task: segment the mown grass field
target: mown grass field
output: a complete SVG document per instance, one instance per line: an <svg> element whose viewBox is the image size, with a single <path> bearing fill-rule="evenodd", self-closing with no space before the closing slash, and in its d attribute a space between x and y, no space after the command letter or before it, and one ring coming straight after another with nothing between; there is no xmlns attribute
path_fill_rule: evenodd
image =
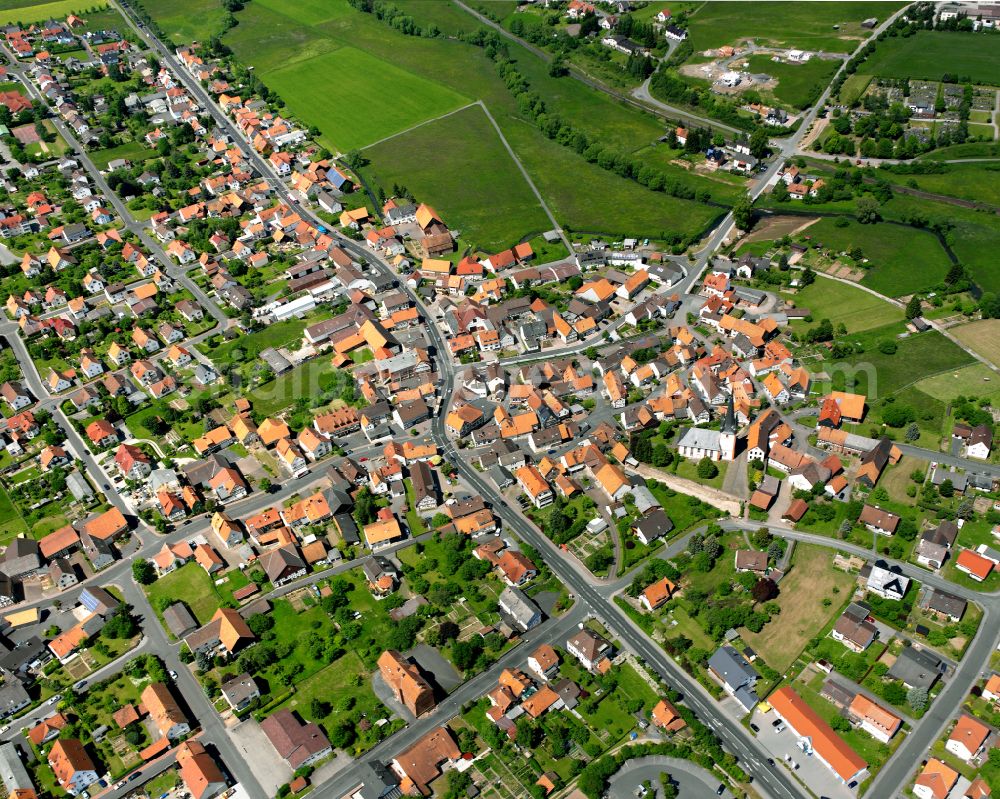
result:
<svg viewBox="0 0 1000 799"><path fill-rule="evenodd" d="M856 333L899 322L904 318L902 310L891 304L852 285L833 280L819 275L813 284L787 296L794 301L797 307L809 309L814 322L796 321L792 323L792 329L798 332L813 326L823 319L829 319L835 327L843 323L849 333Z"/></svg>
<svg viewBox="0 0 1000 799"><path fill-rule="evenodd" d="M157 156L155 151L147 147L141 142L131 142L122 145L102 150L91 151L89 155L99 169L104 170L110 161L121 158L137 163Z"/></svg>
<svg viewBox="0 0 1000 799"><path fill-rule="evenodd" d="M767 664L778 671L784 671L793 663L808 643L830 619L841 603L837 596L846 597L853 582L852 576L832 567L832 555L828 549L819 546L800 543L796 545L792 561L793 567L781 584L781 591L776 600L781 609L781 613L756 634L744 629L739 632L750 646L762 656ZM830 597L834 601L829 608L823 607L820 599ZM809 595L813 601L806 602L800 601L803 595ZM839 594L832 594L835 587Z"/></svg>
<svg viewBox="0 0 1000 799"><path fill-rule="evenodd" d="M853 74L846 79L839 92L839 97L842 102L849 105L859 99L864 93L871 81L873 76L865 75Z"/></svg>
<svg viewBox="0 0 1000 799"><path fill-rule="evenodd" d="M305 25L316 25L345 14L352 13L352 9L345 3L333 2L329 0L296 0L292 2L285 0L258 0L258 4L269 9L286 15Z"/></svg>
<svg viewBox="0 0 1000 799"><path fill-rule="evenodd" d="M989 360L995 365L1000 366L1000 320L993 319L974 322L951 329L949 332L965 345L981 356Z"/></svg>
<svg viewBox="0 0 1000 799"><path fill-rule="evenodd" d="M266 81L304 121L321 129L323 139L334 149L345 151L367 145L466 104L468 100L455 92L431 81L426 80L355 48L342 47L332 51L266 74ZM322 80L319 76L330 76L331 80Z"/></svg>
<svg viewBox="0 0 1000 799"><path fill-rule="evenodd" d="M890 182L908 186L914 186L923 191L1000 206L1000 163L971 163L969 164L947 164L943 173L917 175L897 174L889 170L881 170L879 174L885 176Z"/></svg>
<svg viewBox="0 0 1000 799"><path fill-rule="evenodd" d="M927 377L951 372L973 363L973 357L939 333L934 331L896 339L899 328L894 325L872 331L859 339L865 347L865 351L852 357L849 362L858 368L853 370L856 391L867 395L871 403L889 396L912 391L923 393L929 400L934 399L915 386ZM880 352L877 346L880 341L892 339L897 342L897 352L891 355ZM914 406L927 404L920 396L909 397L898 396L898 400ZM843 377L848 375L834 375L835 384Z"/></svg>
<svg viewBox="0 0 1000 799"><path fill-rule="evenodd" d="M663 196L590 164L574 152L548 140L525 120L483 50L446 36L435 38L405 36L347 5L346 0L328 0L331 12L325 21L307 27L299 20L306 12L316 19L325 12L321 0L311 0L305 12L274 0L249 4L236 15L240 23L223 38L239 59L256 67L258 75L286 101L289 111L317 125L337 148L371 144L376 140L445 112L421 104L419 118L410 118L401 128L395 116L406 86L428 82L468 101L483 100L559 220L567 228L605 233L629 232L653 238L700 232L720 211L702 203ZM548 107L579 129L628 154L648 146L663 134L663 124L650 114L626 106L573 80L551 78L546 64L526 50L510 42L509 51L534 91L544 97ZM419 26L435 25L447 33L479 28L466 13L445 0L431 0L405 6ZM366 75L351 81L339 67L338 47L366 53L375 65L387 64L401 71L400 84ZM739 189L668 165L670 177L710 194L716 202L733 203ZM449 203L444 200L438 209L449 221Z"/></svg>
<svg viewBox="0 0 1000 799"><path fill-rule="evenodd" d="M805 231L813 240L837 251L848 251L858 246L869 261L862 284L880 293L890 297L903 296L927 289L942 281L951 263L936 237L928 231L887 223L864 225L850 219L846 227L838 227L833 218L823 218Z"/></svg>
<svg viewBox="0 0 1000 799"><path fill-rule="evenodd" d="M26 23L45 21L51 18L58 19L63 19L73 12L81 13L92 8L97 9L105 7L105 2L89 0L55 0L55 2L37 3L27 3L17 0L1 0L0 5L0 26L19 22Z"/></svg>
<svg viewBox="0 0 1000 799"><path fill-rule="evenodd" d="M984 33L977 34L940 31L919 31L913 36L887 38L878 44L875 52L858 70L863 73L885 77L940 80L945 73L984 83L997 81L997 59L1000 54L1000 45L992 34Z"/></svg>
<svg viewBox="0 0 1000 799"><path fill-rule="evenodd" d="M915 387L936 399L946 403L950 402L959 396L990 397L995 399L1000 392L1000 377L987 366L978 362L961 368L921 380Z"/></svg>
<svg viewBox="0 0 1000 799"><path fill-rule="evenodd" d="M449 224L460 231L463 240L488 251L496 251L512 245L523 237L549 230L551 224L481 107L473 106L400 135L364 151L371 164L364 170L366 177L380 184L390 195L393 184L399 183L436 208L447 208Z"/></svg>
<svg viewBox="0 0 1000 799"><path fill-rule="evenodd" d="M226 14L219 0L142 0L141 4L156 22L164 33L176 44L186 44L196 41L204 42L222 32Z"/></svg>
<svg viewBox="0 0 1000 799"><path fill-rule="evenodd" d="M1000 157L1000 144L994 143L977 142L950 146L934 150L922 156L921 160L942 160L988 158Z"/></svg>
<svg viewBox="0 0 1000 799"><path fill-rule="evenodd" d="M875 17L881 21L904 4L895 2L877 2L863 3L841 2L807 3L763 2L755 3L751 10L744 2L713 2L702 4L690 18L689 35L696 52L736 42L745 38L757 38L762 41L789 47L850 53L869 32L860 27L860 22L869 17ZM834 30L833 25L840 25L839 30Z"/></svg>
<svg viewBox="0 0 1000 799"><path fill-rule="evenodd" d="M749 70L754 73L766 73L779 81L772 93L779 102L800 110L809 107L816 101L839 67L840 60L813 58L804 63L774 62L768 55L756 55L749 59Z"/></svg>

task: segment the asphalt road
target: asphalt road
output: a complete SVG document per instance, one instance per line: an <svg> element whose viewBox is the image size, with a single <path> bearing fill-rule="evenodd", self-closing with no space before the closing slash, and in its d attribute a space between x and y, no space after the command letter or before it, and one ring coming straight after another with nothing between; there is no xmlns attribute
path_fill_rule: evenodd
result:
<svg viewBox="0 0 1000 799"><path fill-rule="evenodd" d="M668 681L686 694L684 702L718 734L728 749L738 756L748 770L755 774L757 786L776 799L804 796L802 789L782 774L763 767L765 756L750 735L721 714L712 698L671 660L609 600L607 589L598 590L588 572L564 557L540 532L505 504L503 498L460 458L455 458L459 471L482 496L491 501L507 528L544 553L546 562L576 595L577 605L564 619L538 629L564 634L561 624L571 629L579 614L594 613L625 644ZM180 64L167 47L144 31L139 31L188 89L242 148L252 164L274 186L280 198L317 224L326 225L298 202L265 161L249 148L242 136ZM176 669L181 675L179 685L186 701L203 721L213 742L220 746L225 761L240 780L251 786L256 785L241 759L221 729L221 721L208 705L196 681L186 670ZM413 742L424 731L458 709L460 697L480 695L493 677L492 670L460 687L436 712L389 739L366 756L387 759ZM432 324L429 329L441 367L443 387L442 411L434 421L434 437L440 447L453 454L442 423L454 386L454 370L439 332ZM780 144L777 156L749 194L755 199L775 177L785 157L790 156L829 94L829 88L806 116L798 133ZM731 213L711 234L681 286L671 290L685 293L697 281L704 266L733 230ZM884 770L870 795L883 799L905 782L913 761L896 756ZM337 235L344 249L373 263L377 269L388 271L388 266L366 247ZM155 650L166 650L171 669L177 656L159 625L150 619L149 628ZM342 785L350 786L354 765L316 789L318 794L334 796ZM979 659L993 644L980 634L965 659L966 669L978 670ZM915 753L923 736L933 737L932 723L923 723L903 745ZM149 610L141 591L132 584L128 595L143 612ZM259 497L261 508L278 501L276 495ZM146 241L148 234L142 229L143 241L158 255L159 247ZM950 714L950 704L938 700L935 706ZM523 656L516 648L510 655L512 662ZM924 721L938 720L933 708ZM249 507L239 504L239 514L252 512ZM131 217L117 205L116 209L126 221ZM871 33L876 36L894 17ZM956 694L963 680L954 680ZM407 290L413 300L422 308L418 298ZM206 310L215 304L205 298ZM118 199L108 190L109 199Z"/></svg>
<svg viewBox="0 0 1000 799"><path fill-rule="evenodd" d="M661 756L650 756L629 761L610 779L607 795L611 799L637 799L636 791L643 783L648 781L654 790L643 799L653 799L662 796L661 787L661 775L666 771L678 789L678 796L682 799L704 799L708 797L721 796L725 799L731 799L732 793L727 789L721 794L715 793L721 783L717 775L709 772L686 760Z"/></svg>

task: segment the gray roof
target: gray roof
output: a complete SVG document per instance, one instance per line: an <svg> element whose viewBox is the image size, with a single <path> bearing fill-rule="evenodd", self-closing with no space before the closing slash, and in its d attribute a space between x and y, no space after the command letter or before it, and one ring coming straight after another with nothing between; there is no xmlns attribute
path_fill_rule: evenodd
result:
<svg viewBox="0 0 1000 799"><path fill-rule="evenodd" d="M163 610L163 620L172 634L177 638L181 638L198 628L198 624L190 611L183 602L176 602Z"/></svg>
<svg viewBox="0 0 1000 799"><path fill-rule="evenodd" d="M888 676L900 680L909 687L921 687L929 690L946 668L944 662L937 656L927 650L911 646L904 648L888 671Z"/></svg>
<svg viewBox="0 0 1000 799"><path fill-rule="evenodd" d="M743 686L752 686L758 677L757 673L741 654L732 647L728 646L722 646L711 656L708 662L708 667L723 680L730 689L735 690Z"/></svg>
<svg viewBox="0 0 1000 799"><path fill-rule="evenodd" d="M932 610L940 612L956 618L961 618L964 613L968 603L962 598L950 593L933 588L927 599L927 607Z"/></svg>
<svg viewBox="0 0 1000 799"><path fill-rule="evenodd" d="M688 447L714 451L721 451L720 436L720 432L716 430L704 428L690 427L685 429L678 441L678 447Z"/></svg>
<svg viewBox="0 0 1000 799"><path fill-rule="evenodd" d="M19 789L34 791L34 786L25 768L13 743L7 742L0 745L0 779L3 783L7 793L10 794Z"/></svg>
<svg viewBox="0 0 1000 799"><path fill-rule="evenodd" d="M523 632L538 624L541 620L541 612L537 605L520 589L508 586L500 595L499 600L501 614L516 627Z"/></svg>
<svg viewBox="0 0 1000 799"><path fill-rule="evenodd" d="M642 532L644 538L649 541L662 537L671 531L674 526L672 521L669 517L662 509L658 507L635 524L635 529Z"/></svg>
<svg viewBox="0 0 1000 799"><path fill-rule="evenodd" d="M75 499L79 501L94 495L93 490L84 476L78 472L75 471L66 476L66 483L67 487Z"/></svg>
<svg viewBox="0 0 1000 799"><path fill-rule="evenodd" d="M259 692L253 678L247 673L239 675L224 683L221 687L221 691L227 700L232 705L238 705L250 699Z"/></svg>

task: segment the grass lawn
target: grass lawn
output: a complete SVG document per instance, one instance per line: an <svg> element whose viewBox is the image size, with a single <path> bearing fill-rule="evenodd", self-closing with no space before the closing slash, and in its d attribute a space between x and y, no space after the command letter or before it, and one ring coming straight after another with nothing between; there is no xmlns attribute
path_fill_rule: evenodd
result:
<svg viewBox="0 0 1000 799"><path fill-rule="evenodd" d="M177 44L188 44L194 41L206 42L213 36L222 32L226 14L219 0L144 0L141 4L159 26L161 30Z"/></svg>
<svg viewBox="0 0 1000 799"><path fill-rule="evenodd" d="M793 567L782 581L779 595L775 601L782 611L757 634L743 628L740 633L744 640L761 655L772 668L782 672L793 663L809 641L827 624L849 593L854 580L851 574L832 568L833 556L829 549L820 546L798 543L792 559ZM821 598L832 598L832 605L823 608ZM810 596L810 601L802 601L803 596ZM839 593L832 593L835 587Z"/></svg>
<svg viewBox="0 0 1000 799"><path fill-rule="evenodd" d="M457 93L353 47L341 47L330 52L271 71L265 71L262 77L305 122L315 125L323 131L322 139L333 148L345 151L368 144L406 129L418 123L455 109L467 103L467 99Z"/></svg>
<svg viewBox="0 0 1000 799"><path fill-rule="evenodd" d="M943 161L955 159L974 159L988 157L1000 157L1000 144L980 142L964 143L934 150L922 156L923 160Z"/></svg>
<svg viewBox="0 0 1000 799"><path fill-rule="evenodd" d="M106 169L109 162L114 159L123 158L135 163L147 160L156 157L156 152L140 142L131 142L114 147L88 153L97 167L102 170Z"/></svg>
<svg viewBox="0 0 1000 799"><path fill-rule="evenodd" d="M206 624L220 607L220 597L215 587L213 580L200 565L192 561L164 576L145 588L148 597L158 617L162 621L161 604L165 599L184 602L200 624Z"/></svg>
<svg viewBox="0 0 1000 799"><path fill-rule="evenodd" d="M23 533L27 533L28 531L24 521L5 490L0 485L0 544L5 544L12 539Z"/></svg>
<svg viewBox="0 0 1000 799"><path fill-rule="evenodd" d="M850 333L856 333L903 320L903 310L851 285L819 276L814 283L787 296L794 301L796 306L810 310L813 322L795 321L790 325L793 330L800 332L817 324L823 319L830 319L835 328L842 322Z"/></svg>
<svg viewBox="0 0 1000 799"><path fill-rule="evenodd" d="M989 319L974 322L953 328L949 332L965 345L994 364L1000 366L1000 320Z"/></svg>
<svg viewBox="0 0 1000 799"><path fill-rule="evenodd" d="M879 171L879 175L883 176L891 182L916 187L925 191L1000 206L1000 165L993 163L971 163L969 164L945 164L943 172L928 174L897 174L887 169Z"/></svg>
<svg viewBox="0 0 1000 799"><path fill-rule="evenodd" d="M296 684L293 692L287 701L280 704L273 710L284 709L296 711L304 718L330 729L344 719L355 717L360 712L372 722L389 715L372 691L368 671L356 653L349 652L337 660ZM312 703L315 698L330 703L333 709L326 717L318 717L313 713ZM351 749L356 755L378 740L376 735L366 735ZM347 699L351 700L349 710L337 710L348 705Z"/></svg>
<svg viewBox="0 0 1000 799"><path fill-rule="evenodd" d="M862 284L889 297L901 296L928 289L942 281L950 265L949 259L935 236L931 232L885 222L867 226L850 219L846 227L838 227L833 218L824 218L809 227L805 232L815 242L821 242L824 248L838 253L860 248L863 258L869 262L861 265L867 270ZM844 257L842 261L852 264L850 258Z"/></svg>
<svg viewBox="0 0 1000 799"><path fill-rule="evenodd" d="M810 4L775 2L762 2L754 5L753 13L747 13L747 6L741 2L713 2L700 5L690 18L688 30L695 52L737 42L745 38L753 37L765 42L806 49L848 53L855 49L860 39L869 33L860 27L860 22L871 16L883 20L903 4L892 2L873 2L869 3L833 2ZM840 25L840 30L833 30L833 25Z"/></svg>
<svg viewBox="0 0 1000 799"><path fill-rule="evenodd" d="M766 73L779 81L772 93L780 102L801 110L809 107L816 101L838 68L841 61L832 59L813 58L804 63L784 62L774 62L769 55L756 55L749 58L749 68L752 73Z"/></svg>
<svg viewBox="0 0 1000 799"><path fill-rule="evenodd" d="M877 400L883 400L893 394L897 401L916 408L918 421L924 411L937 415L943 412L943 403L915 387L916 383L927 377L953 371L974 362L970 355L936 331L896 339L899 329L895 324L865 333L849 336L852 342L863 347L864 351L844 361L832 362L821 361L807 364L807 368L824 369L831 375L833 388L842 390L851 383L855 392L866 394L872 411L865 423L872 422L877 414ZM884 340L893 340L897 345L897 352L891 355L880 352L877 345Z"/></svg>
<svg viewBox="0 0 1000 799"><path fill-rule="evenodd" d="M293 3L289 3L284 0L261 0L258 4L270 10L284 14L306 25L315 25L345 14L353 13L348 4L326 0L297 0Z"/></svg>
<svg viewBox="0 0 1000 799"><path fill-rule="evenodd" d="M696 202L666 197L591 164L573 151L547 139L526 120L482 50L455 39L405 36L366 14L352 10L310 27L295 20L284 3L280 14L256 2L237 14L240 23L224 37L239 58L254 65L270 87L282 94L292 112L299 113L298 105L270 76L288 73L293 83L296 64L309 58L310 70L305 83L331 91L317 76L317 69L339 58L331 51L338 47L367 52L377 64L390 63L409 81L428 81L447 89L450 95L485 102L561 224L573 230L611 235L631 234L662 240L674 234L686 237L700 233L721 210ZM526 50L510 42L510 54L526 78L552 111L579 129L624 152L633 152L653 143L663 132L662 122L650 114L620 104L578 82L549 77L547 64ZM419 118L394 128L381 103L372 103L369 95L363 98L366 117L361 125L337 108L330 113L363 145L420 121L438 116L421 107ZM471 29L450 4L442 2L409 3L405 9L419 25L437 24L443 31ZM733 187L693 175L675 166L669 177L708 191L719 202L731 202ZM340 147L334 130L317 121L317 125ZM399 104L399 94L387 91L385 104ZM358 135L374 125L386 131L379 135ZM337 85L350 83L337 74ZM310 90L295 85L292 92ZM347 90L334 87L335 96ZM332 6L347 8L340 0Z"/></svg>
<svg viewBox="0 0 1000 799"><path fill-rule="evenodd" d="M291 406L297 398L314 396L320 392L325 378L333 374L337 371L325 357L305 362L271 381L249 392L248 397L252 401L254 409L265 415L270 416Z"/></svg>
<svg viewBox="0 0 1000 799"><path fill-rule="evenodd" d="M698 474L698 461L686 459L682 459L677 464L676 474L680 477L705 485L717 488L721 488L724 481L728 465L725 461L714 463L717 469L717 473L714 477L707 479L702 479Z"/></svg>
<svg viewBox="0 0 1000 799"><path fill-rule="evenodd" d="M437 209L451 225L461 231L461 238L475 247L494 252L511 246L526 236L538 234L553 227L516 165L504 148L494 128L480 107L469 107L446 118L432 122L365 150L365 156L372 162L364 172L390 194L394 184L402 185Z"/></svg>
<svg viewBox="0 0 1000 799"><path fill-rule="evenodd" d="M319 320L312 318L308 320L292 319L269 325L262 330L224 342L213 348L206 343L197 345L200 350L214 360L223 363L232 362L234 350L242 351L244 360L254 360L262 350L297 343L301 337L305 327Z"/></svg>
<svg viewBox="0 0 1000 799"><path fill-rule="evenodd" d="M942 222L949 231L948 240L956 256L983 291L1000 291L1000 270L996 269L995 253L1000 251L1000 217L944 203L901 195L897 195L883 207L883 217L898 219L917 213L933 223Z"/></svg>
<svg viewBox="0 0 1000 799"><path fill-rule="evenodd" d="M89 2L85 0L58 0L54 2L42 3L18 2L0 3L0 25L6 25L19 22L26 23L45 21L52 18L63 19L73 12L81 13L92 8L103 8L106 4L102 2Z"/></svg>
<svg viewBox="0 0 1000 799"><path fill-rule="evenodd" d="M995 400L1000 392L1000 385L995 372L982 363L977 362L970 365L921 380L914 387L943 402L950 402L959 396L989 397Z"/></svg>
<svg viewBox="0 0 1000 799"><path fill-rule="evenodd" d="M839 97L841 101L848 106L860 98L868 87L871 81L873 76L853 74L848 76L840 90Z"/></svg>
<svg viewBox="0 0 1000 799"><path fill-rule="evenodd" d="M877 45L875 52L859 69L862 73L894 78L920 78L940 81L945 73L984 83L989 83L996 80L997 74L996 62L997 44L990 34L972 34L942 31L920 31L910 37L888 37Z"/></svg>
<svg viewBox="0 0 1000 799"><path fill-rule="evenodd" d="M913 501L906 495L906 489L914 483L910 480L910 474L917 470L926 473L929 465L928 461L908 457L901 462L887 467L880 478L878 485L887 491L892 501L907 504Z"/></svg>

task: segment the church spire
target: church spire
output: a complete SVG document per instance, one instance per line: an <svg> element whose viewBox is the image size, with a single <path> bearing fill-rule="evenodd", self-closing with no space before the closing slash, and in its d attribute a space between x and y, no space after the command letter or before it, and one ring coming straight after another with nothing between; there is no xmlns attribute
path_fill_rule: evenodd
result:
<svg viewBox="0 0 1000 799"><path fill-rule="evenodd" d="M735 417L733 396L731 392L728 397L726 414L724 422L722 427L721 432L725 433L736 434L738 428Z"/></svg>

